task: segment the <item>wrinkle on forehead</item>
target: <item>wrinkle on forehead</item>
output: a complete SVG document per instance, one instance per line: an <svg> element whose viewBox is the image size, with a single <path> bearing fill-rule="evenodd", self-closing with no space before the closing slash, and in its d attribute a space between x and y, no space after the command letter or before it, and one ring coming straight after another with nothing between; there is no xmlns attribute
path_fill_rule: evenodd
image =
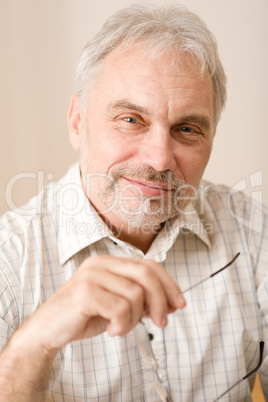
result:
<svg viewBox="0 0 268 402"><path fill-rule="evenodd" d="M161 119L169 119L177 113L176 109L186 105L188 107L187 114L195 112L195 108L200 108L201 103L207 98L206 105L213 104L213 86L211 76L207 70L202 74L195 68L188 58L181 57L180 63L176 66L169 61L171 56L167 52L156 59L152 60L148 57L140 56L140 49L134 48L128 49L118 54L116 58L108 55L103 66L102 77L100 84L103 88L107 90L111 99L110 103L115 103L111 106L107 105L107 109L113 107L118 109L124 105L119 102L123 100L127 109L126 101L128 103L129 109L133 109L131 103L135 104L135 108L137 112L139 111ZM191 103L192 102L193 110L191 110Z"/></svg>

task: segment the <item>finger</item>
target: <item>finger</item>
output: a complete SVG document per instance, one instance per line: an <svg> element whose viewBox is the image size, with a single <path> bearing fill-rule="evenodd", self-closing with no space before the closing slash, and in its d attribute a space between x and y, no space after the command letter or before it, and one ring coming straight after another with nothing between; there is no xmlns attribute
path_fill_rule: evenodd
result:
<svg viewBox="0 0 268 402"><path fill-rule="evenodd" d="M142 260L136 259L134 264L147 264L154 270L154 274L157 276L163 287L164 292L169 304L168 309L170 311L174 311L178 308L183 308L186 304L184 297L178 285L174 280L167 272L162 265L151 259L146 260L146 259ZM130 265L128 269L128 272L131 276L137 274L136 267L138 266L134 265L134 272L129 271ZM133 262L133 260L125 259L129 263ZM120 268L118 265L117 267L118 271Z"/></svg>
<svg viewBox="0 0 268 402"><path fill-rule="evenodd" d="M111 274L105 279L104 275L100 278L96 279L96 283L88 276L97 277L89 270L80 271L79 274L77 270L73 277L54 293L39 310L39 314L41 322L41 327L45 327L44 334L47 333L48 344L48 348L55 349L63 346L73 340L83 338L87 336L95 336L102 332L105 326L111 335L124 335L132 329L137 324L144 309L142 293L133 288L127 279L123 278L111 279ZM107 289L103 288L103 282L107 284L111 283L111 289L113 279L116 284L119 280L117 291L121 287L123 296L112 292L107 285ZM54 316L58 318L51 321L48 314L51 310L55 312ZM104 270L100 270L100 274L104 274ZM50 320L50 326L45 325ZM129 294L125 296L127 290ZM108 323L112 324L107 326Z"/></svg>
<svg viewBox="0 0 268 402"><path fill-rule="evenodd" d="M133 319L133 315L131 303L125 298L101 287L96 284L91 282L92 283L83 283L83 286L77 287L75 297L72 298L73 309L74 313L71 315L75 317L76 322L72 323L74 328L75 324L81 330L71 329L77 332L74 339L80 339L89 336L94 336L98 334L103 325L103 320L106 320L106 329L110 335L124 335L134 327L136 323ZM98 323L97 327L94 326Z"/></svg>
<svg viewBox="0 0 268 402"><path fill-rule="evenodd" d="M89 325L93 323L94 318L99 316L107 320L108 323L106 329L110 336L116 336L114 335L124 336L137 324L138 320L134 321L131 303L125 298L99 287L95 286L94 290L91 294L91 301L90 303L93 310L95 310L95 317L94 314Z"/></svg>
<svg viewBox="0 0 268 402"><path fill-rule="evenodd" d="M148 264L150 264L151 268L153 269L155 274L163 285L163 289L167 298L169 306L169 310L172 312L176 310L177 308L181 308L185 307L186 303L186 302L182 293L177 283L171 277L164 268L164 267L155 261L151 259L150 260L146 260Z"/></svg>
<svg viewBox="0 0 268 402"><path fill-rule="evenodd" d="M144 296L144 289L138 284L132 280L118 275L105 269L94 268L87 271L84 275L83 280L90 281L92 287L93 283L95 287L99 287L108 292L121 297L125 299L128 303L129 307L129 321L130 322L126 323L128 331L135 326L138 322L144 310L144 305L145 301Z"/></svg>
<svg viewBox="0 0 268 402"><path fill-rule="evenodd" d="M103 256L98 259L98 261L90 261L90 264L98 264L98 268L104 267L120 276L123 276L136 282L144 288L145 309L149 311L150 316L156 325L163 327L167 324L168 302L166 295L163 289L163 284L161 281L152 269L151 264L145 260L133 259L120 259L113 257ZM160 264L155 263L160 267Z"/></svg>

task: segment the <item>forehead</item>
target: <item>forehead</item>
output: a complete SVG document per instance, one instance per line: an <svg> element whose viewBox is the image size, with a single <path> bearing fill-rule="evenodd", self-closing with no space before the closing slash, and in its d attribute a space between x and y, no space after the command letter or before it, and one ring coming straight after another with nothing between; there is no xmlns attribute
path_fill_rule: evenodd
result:
<svg viewBox="0 0 268 402"><path fill-rule="evenodd" d="M209 109L213 108L213 87L211 77L206 69L203 74L188 55L182 54L175 59L173 53L167 52L155 58L146 53L144 48L136 46L132 48L123 49L119 52L111 52L107 57L103 64L99 77L96 89L100 96L104 96L103 102L110 100L115 102L118 99L127 99L131 102L157 109L159 113L168 107L170 111L175 110L182 105L192 107L204 107Z"/></svg>
<svg viewBox="0 0 268 402"><path fill-rule="evenodd" d="M120 71L125 73L134 74L140 71L144 72L153 70L155 74L162 78L175 78L182 74L194 77L200 80L205 77L212 79L206 69L201 67L199 62L186 52L180 52L178 48L173 50L168 50L158 53L152 49L148 49L148 45L141 43L135 43L131 46L121 47L109 53L107 57L104 60L102 72L102 77L105 74L110 74L116 71ZM205 74L201 74L203 70Z"/></svg>

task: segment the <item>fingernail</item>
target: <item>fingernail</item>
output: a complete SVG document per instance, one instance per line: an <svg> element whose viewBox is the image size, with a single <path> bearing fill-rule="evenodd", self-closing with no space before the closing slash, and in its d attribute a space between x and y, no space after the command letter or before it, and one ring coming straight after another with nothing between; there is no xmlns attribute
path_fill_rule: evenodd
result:
<svg viewBox="0 0 268 402"><path fill-rule="evenodd" d="M166 326L168 321L167 322L167 317L166 316L162 318L161 322L161 326L164 327Z"/></svg>
<svg viewBox="0 0 268 402"><path fill-rule="evenodd" d="M178 303L179 307L184 307L186 304L186 302L183 295L180 293L178 296Z"/></svg>
<svg viewBox="0 0 268 402"><path fill-rule="evenodd" d="M113 337L117 334L116 333L114 326L110 323L109 323L106 329L107 333L108 331L109 336Z"/></svg>

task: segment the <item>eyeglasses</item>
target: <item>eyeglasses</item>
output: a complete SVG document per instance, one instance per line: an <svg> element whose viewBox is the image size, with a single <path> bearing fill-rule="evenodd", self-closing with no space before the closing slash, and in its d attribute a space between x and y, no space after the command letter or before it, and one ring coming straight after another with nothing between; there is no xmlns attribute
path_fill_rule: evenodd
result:
<svg viewBox="0 0 268 402"><path fill-rule="evenodd" d="M172 402L171 396L168 387L168 383L167 378L164 372L159 366L154 354L151 344L150 339L150 335L142 319L136 326L133 331L134 331L135 338L141 353L145 359L153 369L155 379L154 384L157 393L160 401L165 402ZM256 372L260 367L262 363L264 344L263 340L260 344L260 361L257 367L249 373L234 384L222 394L213 401L214 402L218 401L220 399L232 389L241 382ZM233 259L227 264L223 267L209 276L183 291L183 294L194 288L209 279L221 272L232 264L238 257L241 253L237 253Z"/></svg>
<svg viewBox="0 0 268 402"><path fill-rule="evenodd" d="M214 400L213 402L215 402L219 400L230 391L240 383L249 377L253 374L258 371L261 366L263 358L263 351L265 342L263 341L259 342L260 354L259 362L256 368L251 371L242 378L235 383L223 393Z"/></svg>
<svg viewBox="0 0 268 402"><path fill-rule="evenodd" d="M134 333L136 341L141 352L143 356L152 368L154 373L155 378L154 385L157 393L160 399L159 400L163 402L172 402L172 400L168 390L168 384L167 379L164 373L160 369L157 361L154 354L149 338L149 334L145 325L141 320L134 329Z"/></svg>
<svg viewBox="0 0 268 402"><path fill-rule="evenodd" d="M185 293L208 280L215 276L224 270L232 264L237 259L240 254L240 252L238 252L230 262L226 264L226 265L215 272L208 277L205 278L198 282L182 292L183 294Z"/></svg>

